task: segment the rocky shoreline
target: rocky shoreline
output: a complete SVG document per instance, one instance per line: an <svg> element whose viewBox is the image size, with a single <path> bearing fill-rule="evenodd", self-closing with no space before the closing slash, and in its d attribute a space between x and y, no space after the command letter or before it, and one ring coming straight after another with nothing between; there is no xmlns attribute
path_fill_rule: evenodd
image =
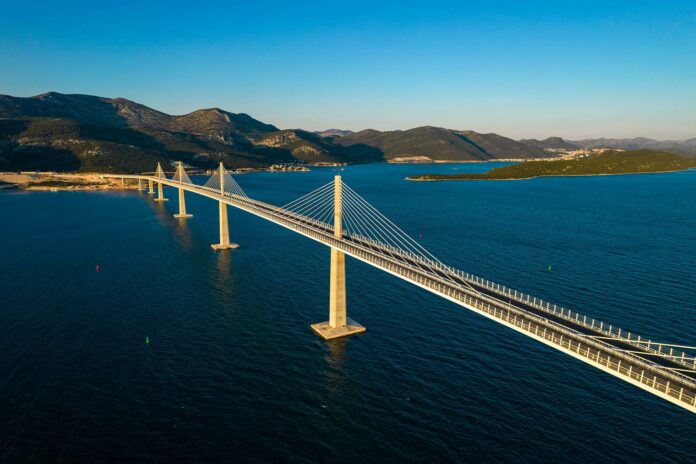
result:
<svg viewBox="0 0 696 464"><path fill-rule="evenodd" d="M80 190L99 190L122 189L121 183L114 179L103 179L99 173L72 174L68 174L48 172L22 172L20 173L0 173L0 191L18 190L39 191Z"/></svg>

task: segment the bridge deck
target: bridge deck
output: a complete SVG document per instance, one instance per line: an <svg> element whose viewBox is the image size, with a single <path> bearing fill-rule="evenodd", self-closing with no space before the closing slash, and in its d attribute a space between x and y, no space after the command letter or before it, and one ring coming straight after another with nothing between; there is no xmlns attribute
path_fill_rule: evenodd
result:
<svg viewBox="0 0 696 464"><path fill-rule="evenodd" d="M613 375L690 411L696 413L696 361L683 355L667 354L650 342L594 320L549 304L502 286L437 263L428 263L417 257L389 249L360 237L334 238L332 226L272 205L245 197L220 193L199 185L183 183L151 176L108 175L108 177L150 180L205 196L256 215L324 244L456 303Z"/></svg>

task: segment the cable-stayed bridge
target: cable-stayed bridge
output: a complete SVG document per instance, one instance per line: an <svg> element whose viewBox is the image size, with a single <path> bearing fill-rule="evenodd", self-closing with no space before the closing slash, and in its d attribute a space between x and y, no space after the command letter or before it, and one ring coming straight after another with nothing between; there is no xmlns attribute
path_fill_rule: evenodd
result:
<svg viewBox="0 0 696 464"><path fill-rule="evenodd" d="M237 248L236 244L230 242L227 212L228 205L265 219L328 246L331 253L329 320L312 325L313 330L325 340L365 332L365 327L347 317L345 278L345 255L350 256L431 292L578 359L696 414L696 347L657 342L614 326L445 265L336 176L334 180L283 206L275 206L249 197L222 164L204 185L193 184L180 162L169 179L159 165L153 174L134 175L114 174L105 177L137 182L140 189L147 183L149 195L157 193L156 201L165 201L163 186L175 187L178 191L179 211L175 217L188 218L185 201L185 191L201 195L219 202L220 242L211 246L216 249Z"/></svg>

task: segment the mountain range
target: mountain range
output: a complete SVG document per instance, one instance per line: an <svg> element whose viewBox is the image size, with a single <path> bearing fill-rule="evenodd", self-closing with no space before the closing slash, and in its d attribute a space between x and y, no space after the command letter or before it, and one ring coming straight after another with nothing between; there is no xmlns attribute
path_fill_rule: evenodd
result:
<svg viewBox="0 0 696 464"><path fill-rule="evenodd" d="M448 161L522 159L548 156L544 149L595 146L601 142L589 140L574 142L556 138L517 141L497 134L485 134L427 126L401 131L386 131L366 130L358 132L336 129L319 132L311 132L299 129L280 129L243 113L233 113L216 108L202 109L183 115L170 115L126 99L50 92L32 97L14 97L0 94L0 170L114 171L135 172L151 170L157 162L183 161L190 165L202 168L212 167L221 161L231 168L263 167L276 163L360 163L412 158ZM696 139L690 139L674 149L696 151ZM630 139L635 142L609 141L603 143L673 143L652 141L648 139Z"/></svg>
<svg viewBox="0 0 696 464"><path fill-rule="evenodd" d="M618 148L626 150L632 150L641 149L665 151L686 155L696 155L696 137L684 140L671 140L663 141L641 137L635 138L609 139L606 138L590 139L572 141L571 143L583 148Z"/></svg>

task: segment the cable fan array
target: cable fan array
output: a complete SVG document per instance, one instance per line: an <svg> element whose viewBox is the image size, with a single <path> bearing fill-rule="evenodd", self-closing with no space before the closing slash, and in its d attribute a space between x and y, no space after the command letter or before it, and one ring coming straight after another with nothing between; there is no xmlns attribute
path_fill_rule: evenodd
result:
<svg viewBox="0 0 696 464"><path fill-rule="evenodd" d="M279 208L278 214L312 223L326 229L333 229L334 201L334 191L335 183L332 181L324 185Z"/></svg>
<svg viewBox="0 0 696 464"><path fill-rule="evenodd" d="M453 277L449 275L450 268L444 264L409 235L385 216L355 191L344 183L342 189L343 228L345 236L349 236L351 240L369 248L374 251L382 253L400 261L405 261L424 270L438 273L443 277L454 282Z"/></svg>
<svg viewBox="0 0 696 464"><path fill-rule="evenodd" d="M248 196L234 179L230 173L221 165L202 187L208 190L219 194L221 193L225 196L233 197L240 200L245 200L250 198Z"/></svg>
<svg viewBox="0 0 696 464"><path fill-rule="evenodd" d="M154 174L154 177L165 179L166 179L166 176L160 164L161 163L158 163L157 168Z"/></svg>
<svg viewBox="0 0 696 464"><path fill-rule="evenodd" d="M341 184L343 238L372 251L425 270L438 273L444 278L460 284L450 274L451 268L444 264L346 184ZM330 231L334 231L335 182L332 181L305 195L283 206L278 212L284 216L315 225Z"/></svg>
<svg viewBox="0 0 696 464"><path fill-rule="evenodd" d="M182 183L193 184L193 183L188 175L185 171L181 163L179 163L171 179L172 180L176 182Z"/></svg>

